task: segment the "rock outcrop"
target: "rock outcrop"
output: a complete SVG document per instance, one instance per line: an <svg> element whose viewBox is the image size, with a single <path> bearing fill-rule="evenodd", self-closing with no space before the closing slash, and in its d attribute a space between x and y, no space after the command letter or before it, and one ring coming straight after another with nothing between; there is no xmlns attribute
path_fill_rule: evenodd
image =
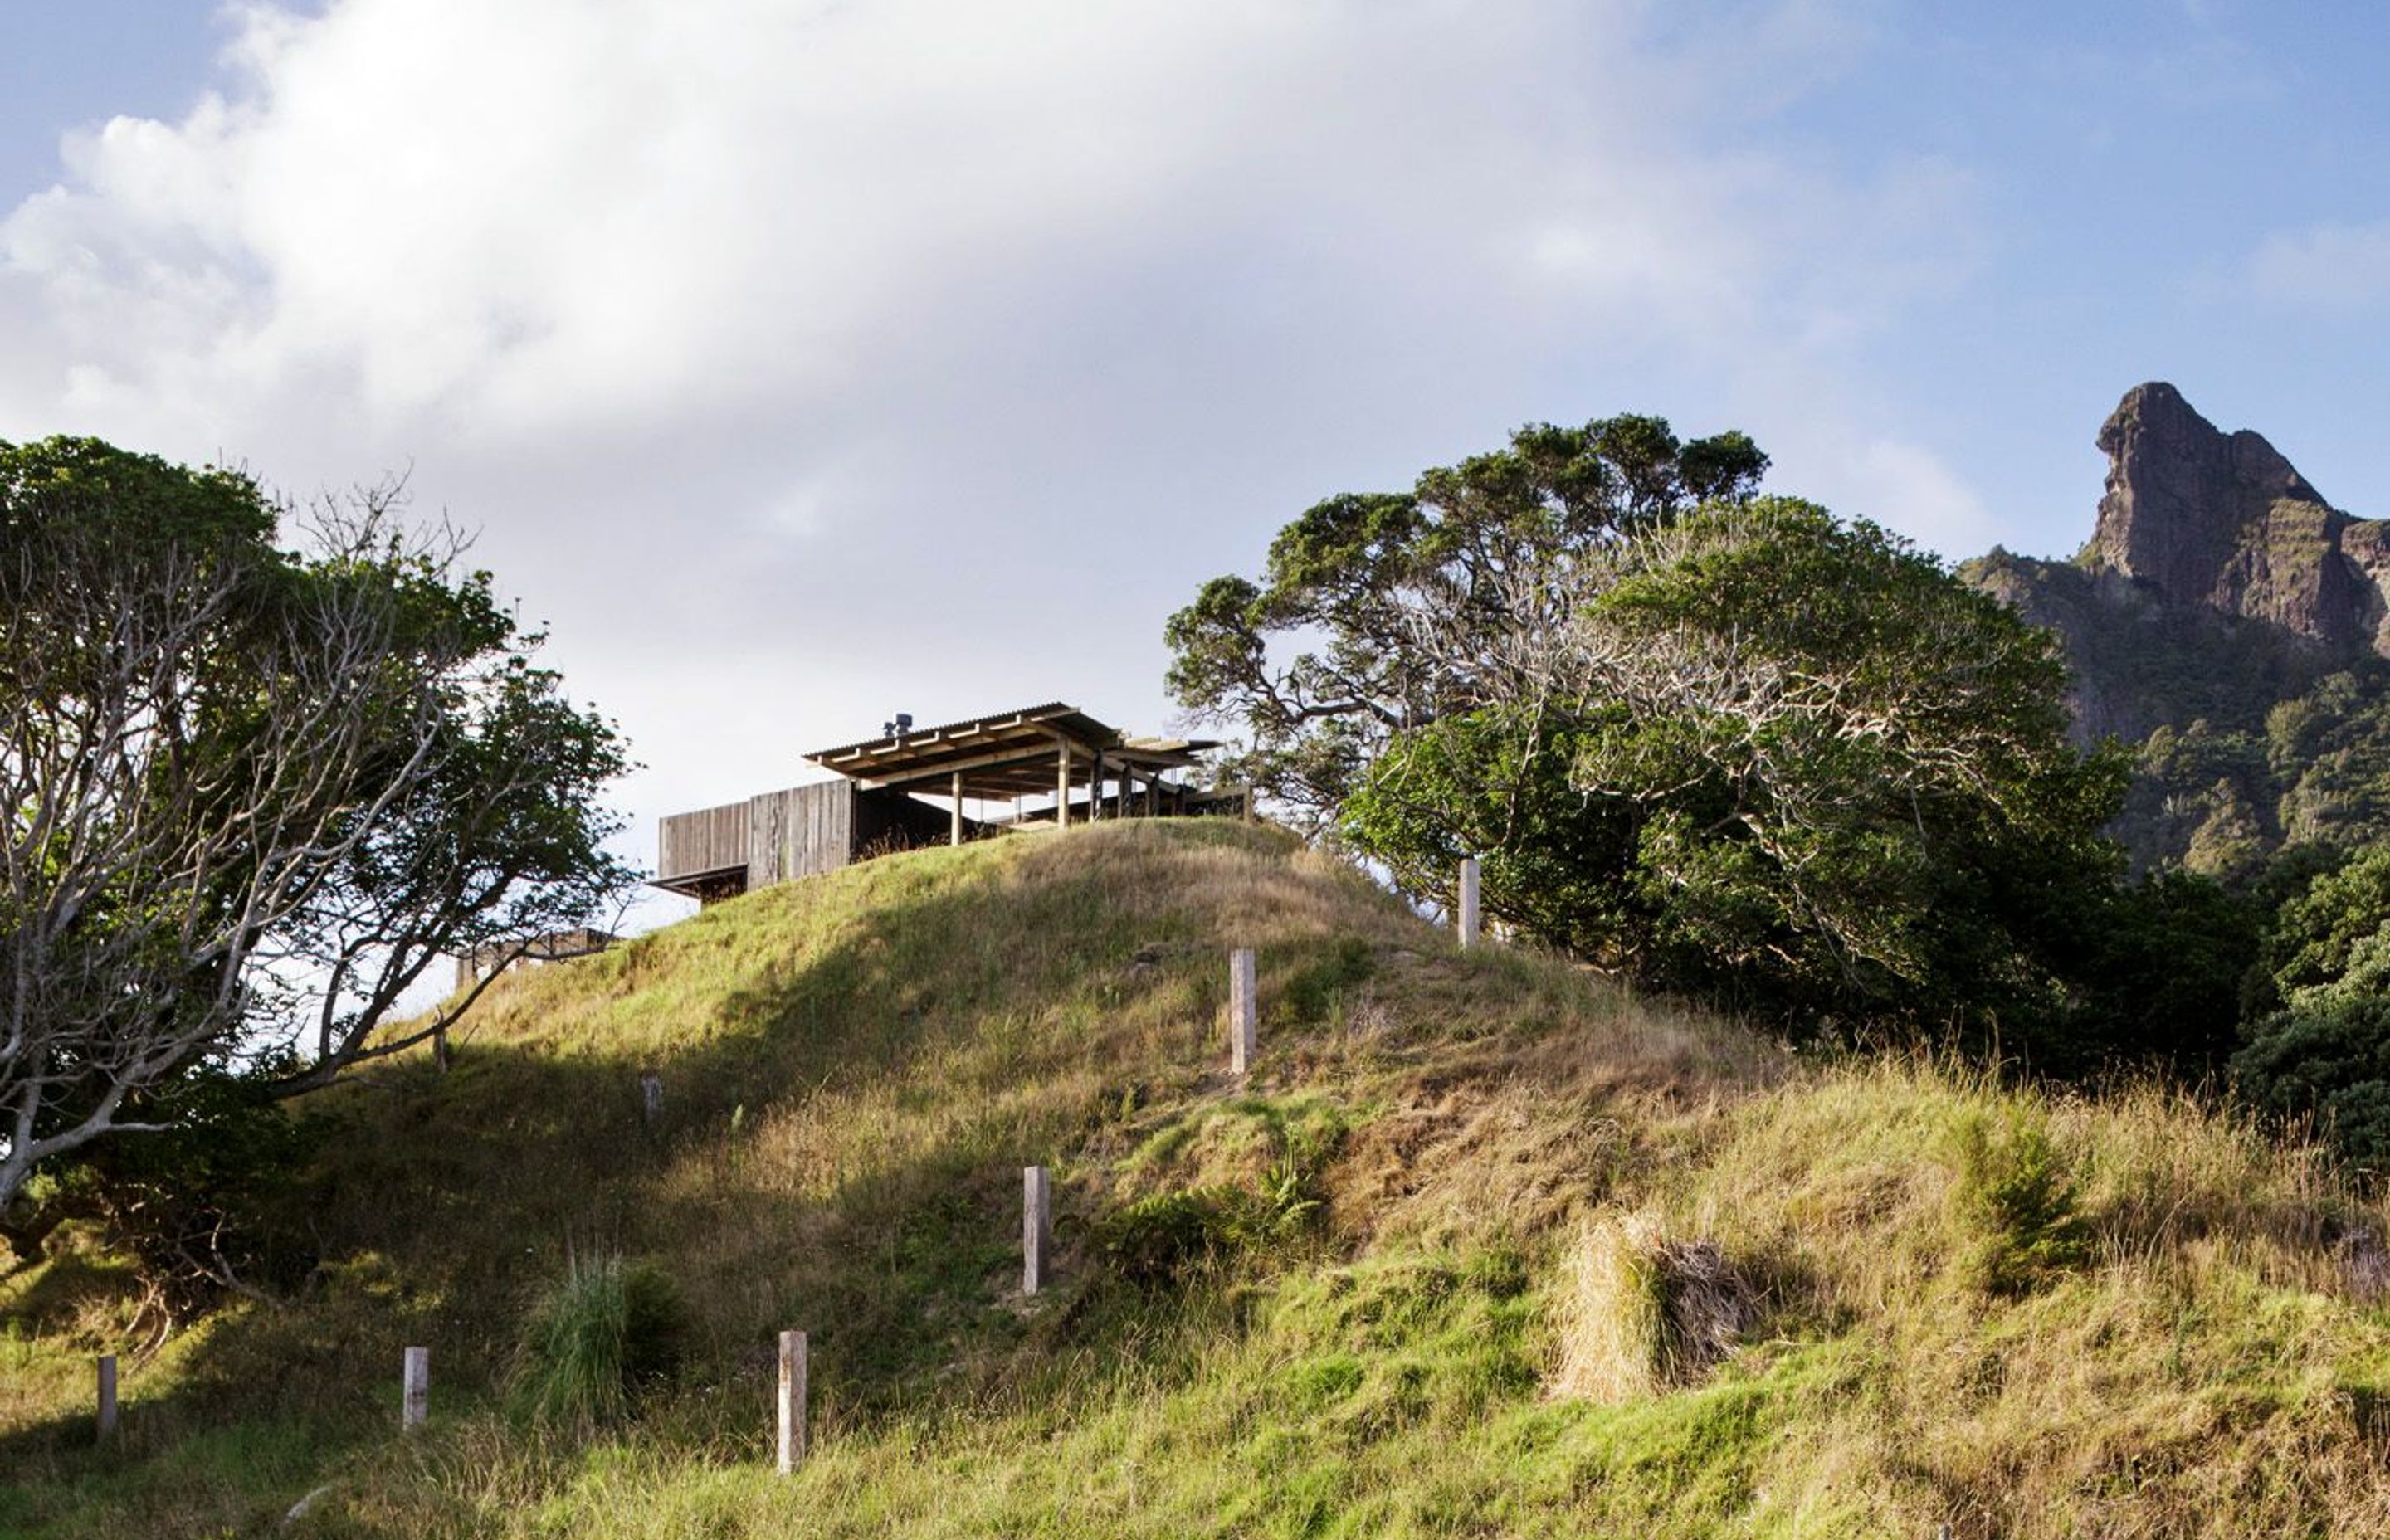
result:
<svg viewBox="0 0 2390 1540"><path fill-rule="evenodd" d="M2129 391L2098 434L2111 465L2092 538L2070 562L2023 558L1999 549L1961 566L1960 575L2062 636L2069 658L2075 736L2087 745L2114 737L2136 750L2137 775L2125 814L2114 829L2141 867L2178 863L2220 874L2248 876L2286 845L2390 840L2390 524L2336 510L2281 454L2255 431L2220 432L2166 383L2150 382Z"/></svg>
<svg viewBox="0 0 2390 1540"><path fill-rule="evenodd" d="M2282 455L2256 431L2223 433L2193 409L2171 384L2151 382L2127 392L2097 438L2111 463L2095 533L2076 561L2093 573L2126 578L2164 607L2200 608L2275 626L2330 653L2390 652L2384 594L2390 556L2382 524L2336 511Z"/></svg>

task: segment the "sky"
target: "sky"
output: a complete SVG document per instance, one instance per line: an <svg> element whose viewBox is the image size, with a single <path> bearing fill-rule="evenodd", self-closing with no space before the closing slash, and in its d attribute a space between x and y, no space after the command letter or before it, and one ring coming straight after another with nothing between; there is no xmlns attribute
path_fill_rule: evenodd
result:
<svg viewBox="0 0 2390 1540"><path fill-rule="evenodd" d="M2175 0L2105 5L1511 0L321 0L315 4L6 0L12 46L0 54L0 441L78 432L186 461L243 464L293 501L405 474L417 515L462 523L579 696L619 720L643 768L619 789L629 853L651 862L655 816L812 778L803 751L869 737L897 710L929 723L1060 698L1135 731L1171 727L1162 623L1212 575L1256 570L1272 533L1324 495L1406 487L1421 469L1498 445L1516 425L1655 411L1690 437L1741 427L1774 457L1769 485L1890 526L1954 560L1991 546L2065 556L2088 535L2103 468L2092 437L2127 387L2168 379L2220 427L2261 430L2339 507L2390 514L2390 437L2379 431L2390 306L2390 9Z"/></svg>

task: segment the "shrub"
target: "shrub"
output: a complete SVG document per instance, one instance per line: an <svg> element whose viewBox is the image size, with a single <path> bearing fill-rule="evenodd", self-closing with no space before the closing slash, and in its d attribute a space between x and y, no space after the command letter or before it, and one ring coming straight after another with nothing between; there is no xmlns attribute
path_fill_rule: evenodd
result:
<svg viewBox="0 0 2390 1540"><path fill-rule="evenodd" d="M687 1317L680 1296L669 1278L652 1265L608 1254L593 1260L569 1259L567 1273L541 1294L528 1314L518 1359L514 1388L525 1407L541 1418L591 1425L621 1418L642 1389L668 1376L677 1363Z"/></svg>
<svg viewBox="0 0 2390 1540"><path fill-rule="evenodd" d="M1106 1218L1099 1227L1099 1243L1113 1269L1140 1287L1159 1286L1174 1281L1190 1268L1227 1250L1222 1188L1164 1190L1136 1200Z"/></svg>
<svg viewBox="0 0 2390 1540"><path fill-rule="evenodd" d="M2351 1161L2375 1171L2390 1162L2390 998L2333 999L2273 1015L2254 1026L2249 1043L2231 1060L2235 1083L2242 1096L2255 1107L2288 1119L2312 1119Z"/></svg>
<svg viewBox="0 0 2390 1540"><path fill-rule="evenodd" d="M1144 1288L1175 1282L1194 1266L1267 1249L1296 1238L1310 1226L1321 1206L1314 1191L1320 1149L1314 1140L1281 1127L1278 1131L1279 1151L1268 1169L1251 1186L1226 1184L1164 1190L1136 1200L1098 1225L1098 1242L1115 1271Z"/></svg>
<svg viewBox="0 0 2390 1540"><path fill-rule="evenodd" d="M1952 1131L1959 1176L1953 1191L1954 1213L1961 1233L1960 1276L1970 1286L1989 1294L2010 1297L2029 1292L2058 1272L2081 1265L2089 1255L2088 1231L2080 1214L2078 1191L2044 1124L2019 1109L2011 1108L1997 1134L1987 1114L1971 1110Z"/></svg>

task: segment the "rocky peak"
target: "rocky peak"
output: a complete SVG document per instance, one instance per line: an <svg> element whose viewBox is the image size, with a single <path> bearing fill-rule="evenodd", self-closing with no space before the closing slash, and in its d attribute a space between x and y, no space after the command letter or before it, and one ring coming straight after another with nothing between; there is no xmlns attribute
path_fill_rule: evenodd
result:
<svg viewBox="0 0 2390 1540"><path fill-rule="evenodd" d="M2367 526L2355 551L2343 549L2351 519L2328 506L2319 492L2262 436L2247 430L2226 434L2199 414L2171 384L2151 381L2129 391L2101 430L2097 443L2111 460L2094 536L2078 559L2093 571L2129 579L2166 605L2207 607L2229 615L2266 621L2332 651L2371 645L2381 622L2381 600L2372 571L2380 531Z"/></svg>

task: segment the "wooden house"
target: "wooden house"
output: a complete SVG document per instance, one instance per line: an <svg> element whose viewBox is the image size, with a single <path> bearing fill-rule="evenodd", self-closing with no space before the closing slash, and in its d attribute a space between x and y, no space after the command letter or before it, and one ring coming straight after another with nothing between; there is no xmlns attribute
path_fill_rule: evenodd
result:
<svg viewBox="0 0 2390 1540"><path fill-rule="evenodd" d="M841 776L662 819L656 886L706 902L840 866L884 852L972 839L1024 824L1060 824L1105 818L1250 813L1249 791L1203 791L1171 778L1215 744L1200 740L1130 738L1072 706L1057 702L919 729L899 715L879 738L815 751L806 760Z"/></svg>

